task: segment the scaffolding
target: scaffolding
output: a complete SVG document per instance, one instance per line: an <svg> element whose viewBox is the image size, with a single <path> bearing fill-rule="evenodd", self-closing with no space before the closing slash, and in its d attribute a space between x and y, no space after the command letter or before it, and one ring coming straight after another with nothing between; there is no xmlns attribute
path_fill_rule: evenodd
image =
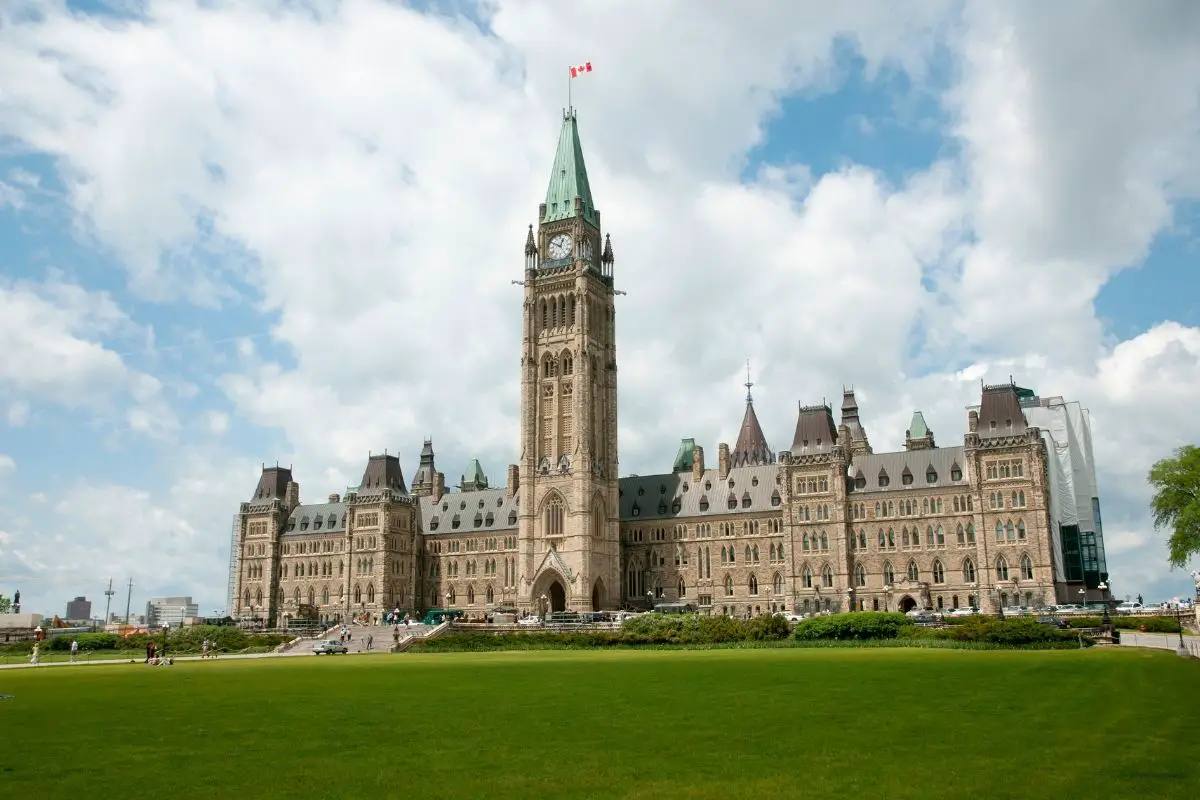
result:
<svg viewBox="0 0 1200 800"><path fill-rule="evenodd" d="M227 602L225 616L234 616L234 610L237 606L236 601L236 590L238 538L240 529L240 514L233 517L229 560L229 565L227 589Z"/></svg>

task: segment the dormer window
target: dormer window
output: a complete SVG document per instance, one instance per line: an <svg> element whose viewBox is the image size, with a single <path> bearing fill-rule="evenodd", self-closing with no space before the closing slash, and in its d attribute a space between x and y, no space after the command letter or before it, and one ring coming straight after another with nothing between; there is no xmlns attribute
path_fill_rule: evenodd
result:
<svg viewBox="0 0 1200 800"><path fill-rule="evenodd" d="M678 514L681 510L681 499L677 497L673 500L671 508L672 513Z"/></svg>
<svg viewBox="0 0 1200 800"><path fill-rule="evenodd" d="M771 504L773 507L777 507L781 505L781 496L777 490L772 493L771 499Z"/></svg>
<svg viewBox="0 0 1200 800"><path fill-rule="evenodd" d="M728 486L731 490L735 487L735 481L731 478L728 482Z"/></svg>
<svg viewBox="0 0 1200 800"><path fill-rule="evenodd" d="M908 486L912 484L914 480L913 476L906 466L902 474L902 485Z"/></svg>
<svg viewBox="0 0 1200 800"><path fill-rule="evenodd" d="M737 508L737 500L735 496L731 493L727 499L727 508L732 510Z"/></svg>
<svg viewBox="0 0 1200 800"><path fill-rule="evenodd" d="M313 526L314 530L318 530L322 528L323 524L323 518L319 516L314 518Z"/></svg>
<svg viewBox="0 0 1200 800"><path fill-rule="evenodd" d="M926 479L928 484L935 484L938 479L938 475L932 466L929 466L926 473Z"/></svg>
<svg viewBox="0 0 1200 800"><path fill-rule="evenodd" d="M1006 421L1006 428L1011 429L1012 427L1012 423L1011 419L1007 420Z"/></svg>
<svg viewBox="0 0 1200 800"><path fill-rule="evenodd" d="M886 471L881 469L878 478L878 483L879 487L883 488L888 486L890 482L889 476L887 475Z"/></svg>
<svg viewBox="0 0 1200 800"><path fill-rule="evenodd" d="M327 521L327 527L331 529L336 527L336 515L330 514Z"/></svg>
<svg viewBox="0 0 1200 800"><path fill-rule="evenodd" d="M700 511L705 512L709 509L709 502L706 495L701 497L699 503L699 507Z"/></svg>
<svg viewBox="0 0 1200 800"><path fill-rule="evenodd" d="M748 492L744 492L741 500L742 504L742 508L750 508L752 501L750 494Z"/></svg>
<svg viewBox="0 0 1200 800"><path fill-rule="evenodd" d="M667 486L666 488L665 484L660 484L660 494L664 494L665 495L667 491Z"/></svg>
<svg viewBox="0 0 1200 800"><path fill-rule="evenodd" d="M304 516L301 520L300 525L300 529L303 531L308 529L309 525L309 520L307 516Z"/></svg>
<svg viewBox="0 0 1200 800"><path fill-rule="evenodd" d="M997 424L995 420L991 420L989 424L990 428L990 430L994 430L993 431L997 429Z"/></svg>
<svg viewBox="0 0 1200 800"><path fill-rule="evenodd" d="M658 514L662 515L667 513L667 506L664 500L660 500L658 507Z"/></svg>
<svg viewBox="0 0 1200 800"><path fill-rule="evenodd" d="M517 515L516 511L511 511L508 520L509 526L517 524Z"/></svg>
<svg viewBox="0 0 1200 800"><path fill-rule="evenodd" d="M474 518L474 527L481 527L483 522L483 518L481 514L477 513Z"/></svg>
<svg viewBox="0 0 1200 800"><path fill-rule="evenodd" d="M640 516L640 506L635 502L631 510L632 517L636 517Z"/></svg>
<svg viewBox="0 0 1200 800"><path fill-rule="evenodd" d="M859 476L854 479L854 488L857 490L862 490L866 488L866 481L865 477Z"/></svg>
<svg viewBox="0 0 1200 800"><path fill-rule="evenodd" d="M465 510L466 505L465 501L460 501L460 510Z"/></svg>
<svg viewBox="0 0 1200 800"><path fill-rule="evenodd" d="M448 511L448 504L444 502L441 507L441 508L443 512Z"/></svg>
<svg viewBox="0 0 1200 800"><path fill-rule="evenodd" d="M493 513L489 511L485 518L485 525L489 527L494 524L494 517Z"/></svg>
<svg viewBox="0 0 1200 800"><path fill-rule="evenodd" d="M461 520L459 515L455 514L452 519L452 529L457 530L461 524Z"/></svg>
<svg viewBox="0 0 1200 800"><path fill-rule="evenodd" d="M954 464L951 468L951 480L957 482L962 480L962 472L958 465Z"/></svg>
<svg viewBox="0 0 1200 800"><path fill-rule="evenodd" d="M704 486L705 491L711 490L711 482L706 480Z"/></svg>
<svg viewBox="0 0 1200 800"><path fill-rule="evenodd" d="M757 476L753 476L751 481L751 485L755 487L759 485L759 480Z"/></svg>
<svg viewBox="0 0 1200 800"><path fill-rule="evenodd" d="M429 529L432 531L437 531L439 524L439 520L437 516L433 516L429 522Z"/></svg>

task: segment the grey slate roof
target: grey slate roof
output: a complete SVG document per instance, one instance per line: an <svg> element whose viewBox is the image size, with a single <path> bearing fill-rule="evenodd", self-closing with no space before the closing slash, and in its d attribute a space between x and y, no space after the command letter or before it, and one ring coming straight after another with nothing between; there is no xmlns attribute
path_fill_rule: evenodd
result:
<svg viewBox="0 0 1200 800"><path fill-rule="evenodd" d="M758 513L781 506L782 489L777 482L780 472L778 464L731 468L726 481L720 481L718 469L706 469L699 484L693 483L691 472L644 476L632 476L620 479L620 518L621 522L714 516L745 513ZM729 496L734 498L736 508L729 509ZM781 497L779 504L773 503L773 496ZM707 500L707 507L702 509L702 500ZM748 497L749 506L743 505Z"/></svg>
<svg viewBox="0 0 1200 800"><path fill-rule="evenodd" d="M318 534L345 531L346 507L344 502L312 505L300 505L293 510L284 528L284 535L297 535ZM321 524L318 528L316 522L319 518ZM329 524L332 518L333 524Z"/></svg>
<svg viewBox="0 0 1200 800"><path fill-rule="evenodd" d="M939 488L969 485L963 446L955 446L927 450L905 451L856 456L848 470L851 479L861 476L867 484L860 492L896 491L926 488ZM882 487L878 484L881 470L886 471L889 481L888 486ZM904 485L902 478L905 468L913 475L913 482L909 485ZM927 482L927 471L931 465L937 475L935 483ZM960 470L960 480L950 480L955 465Z"/></svg>
<svg viewBox="0 0 1200 800"><path fill-rule="evenodd" d="M993 386L985 386L982 393L977 432L982 439L994 436L1011 436L1022 435L1026 429L1026 421L1022 410L1017 388L1013 383Z"/></svg>
<svg viewBox="0 0 1200 800"><path fill-rule="evenodd" d="M791 455L796 456L830 452L837 439L837 433L830 407L823 404L816 406L800 406L791 451Z"/></svg>
<svg viewBox="0 0 1200 800"><path fill-rule="evenodd" d="M516 515L519 511L518 495L509 496L506 487L476 491L449 492L435 502L431 497L420 497L420 530L427 535L457 534L483 532L510 531L517 527ZM453 524L457 516L458 527Z"/></svg>
<svg viewBox="0 0 1200 800"><path fill-rule="evenodd" d="M287 484L293 480L291 468L275 467L263 467L258 484L251 500L261 502L277 498L283 499L285 495Z"/></svg>
<svg viewBox="0 0 1200 800"><path fill-rule="evenodd" d="M408 494L398 457L394 455L370 455L358 492L363 495L374 494L373 490L388 488L401 494Z"/></svg>

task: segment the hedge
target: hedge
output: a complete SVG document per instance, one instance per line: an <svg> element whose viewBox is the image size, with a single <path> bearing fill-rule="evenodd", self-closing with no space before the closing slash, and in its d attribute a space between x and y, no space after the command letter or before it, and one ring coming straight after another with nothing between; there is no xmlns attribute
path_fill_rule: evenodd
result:
<svg viewBox="0 0 1200 800"><path fill-rule="evenodd" d="M203 640L208 639L219 651L226 652L242 651L251 648L271 648L295 638L286 634L265 634L249 633L233 626L192 626L171 629L168 635L167 646L168 653L200 653ZM41 650L56 652L68 651L72 640L78 641L80 651L124 650L144 651L149 643L153 642L161 648L163 640L162 633L149 634L141 633L122 637L115 634L97 632L51 636L41 642ZM27 640L0 645L0 652L19 653L29 653L33 648L34 640Z"/></svg>
<svg viewBox="0 0 1200 800"><path fill-rule="evenodd" d="M1138 631L1144 626L1146 632L1161 633L1178 633L1180 629L1179 621L1174 617L1154 616L1148 617L1110 616L1113 626L1120 630ZM1067 616L1062 618L1073 628L1090 628L1099 627L1103 624L1102 617L1092 616Z"/></svg>
<svg viewBox="0 0 1200 800"><path fill-rule="evenodd" d="M762 615L746 620L723 616L702 616L694 614L666 614L648 613L627 620L619 630L540 630L516 633L477 631L450 631L438 638L414 643L411 649L429 652L609 648L613 647L704 646L777 643L788 638L790 627L784 618L774 615Z"/></svg>
<svg viewBox="0 0 1200 800"><path fill-rule="evenodd" d="M1061 630L1056 627L1038 622L1035 618L1021 617L1003 619L979 616L957 625L940 628L929 628L910 626L900 631L899 638L986 643L1009 646L1050 645L1057 643L1074 643L1077 648L1081 640L1078 631ZM1086 646L1094 645L1094 640L1084 635L1082 643Z"/></svg>
<svg viewBox="0 0 1200 800"><path fill-rule="evenodd" d="M828 616L813 617L802 622L796 627L794 635L798 641L827 640L868 640L896 638L901 629L913 627L913 621L902 613L886 612L854 612Z"/></svg>

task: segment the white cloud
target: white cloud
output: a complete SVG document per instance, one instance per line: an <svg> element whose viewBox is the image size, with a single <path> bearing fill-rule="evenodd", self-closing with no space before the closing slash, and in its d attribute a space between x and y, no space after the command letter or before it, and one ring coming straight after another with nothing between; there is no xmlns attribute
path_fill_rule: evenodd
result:
<svg viewBox="0 0 1200 800"><path fill-rule="evenodd" d="M0 453L0 477L4 477L12 474L17 471L17 463L14 458L6 454Z"/></svg>
<svg viewBox="0 0 1200 800"><path fill-rule="evenodd" d="M30 407L27 401L15 401L10 404L6 413L6 419L9 425L13 427L22 427L29 420Z"/></svg>
<svg viewBox="0 0 1200 800"><path fill-rule="evenodd" d="M1146 466L1200 429L1194 419L1196 331L1167 323L1126 343L1107 342L1091 304L1112 272L1141 260L1154 236L1171 222L1172 203L1197 191L1197 30L1190 6L1110 4L1083 15L1043 4L970 4L961 19L942 3L894 10L889 6L765 4L753 16L713 3L491 3L491 37L460 21L426 17L395 4L359 0L299 13L261 4L148 3L150 22L103 24L49 10L42 20L0 27L0 131L60 160L79 227L119 254L136 292L216 303L243 279L254 286L291 361L277 363L247 338L220 383L241 420L282 431L292 452L243 455L293 458L310 497L355 477L368 450L400 446L414 458L422 435L433 434L442 453L487 457L493 473L517 456L517 347L521 246L546 182L567 63L586 56L597 70L574 85L593 189L617 254L621 378L622 472L665 468L681 435L708 442L736 435L742 360L753 358L759 413L777 449L789 445L796 399L812 403L853 382L876 448L897 447L914 406L925 409L943 444L957 441L980 377L1017 379L1082 401L1093 410L1107 514L1126 545L1140 534L1144 545L1113 553L1131 576L1165 563L1144 513ZM737 178L779 96L838 85L837 37L856 41L871 71L901 68L920 86L932 47L947 31L959 79L945 100L961 150L893 185L862 165L815 177L804 164L767 165L746 185ZM130 379L112 352L76 340L62 351L91 384L122 383L134 397L154 397L153 378ZM249 469L220 500L231 513L254 479ZM154 415L142 409L129 423L152 431ZM73 385L60 370L45 382Z"/></svg>
<svg viewBox="0 0 1200 800"><path fill-rule="evenodd" d="M228 431L229 425L229 418L227 414L213 411L206 414L207 426L210 432L216 435L222 435Z"/></svg>
<svg viewBox="0 0 1200 800"><path fill-rule="evenodd" d="M0 351L6 354L0 361L0 392L16 396L8 405L7 418L10 425L21 426L29 419L29 397L73 409L86 409L105 414L119 404L130 403L129 422L134 429L172 430L175 426L174 415L161 399L161 383L153 376L130 369L118 354L101 343L103 338L123 335L135 327L107 293L91 292L80 286L53 278L40 283L0 280ZM144 424L144 416L155 419L154 426Z"/></svg>

